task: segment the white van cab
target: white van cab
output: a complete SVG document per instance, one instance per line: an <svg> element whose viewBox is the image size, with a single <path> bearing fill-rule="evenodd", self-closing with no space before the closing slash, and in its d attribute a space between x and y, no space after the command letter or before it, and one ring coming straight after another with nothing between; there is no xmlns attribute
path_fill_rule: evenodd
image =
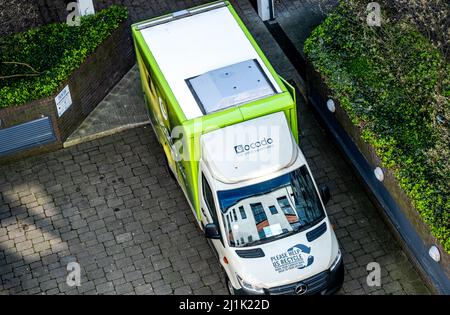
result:
<svg viewBox="0 0 450 315"><path fill-rule="evenodd" d="M202 157L200 162L201 174L201 195L202 223L206 233L219 257L226 274L229 291L233 294L331 294L340 289L343 281L344 269L337 239L325 211L325 203L331 198L327 187L318 190L304 156L292 136L284 114L279 112L204 134L201 139ZM255 133L255 126L264 126L267 128L259 128ZM234 139L235 143L230 144L230 139Z"/></svg>

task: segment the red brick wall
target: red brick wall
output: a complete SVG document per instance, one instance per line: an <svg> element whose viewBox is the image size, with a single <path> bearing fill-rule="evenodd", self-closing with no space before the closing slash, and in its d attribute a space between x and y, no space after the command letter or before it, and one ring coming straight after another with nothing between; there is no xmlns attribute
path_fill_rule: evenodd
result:
<svg viewBox="0 0 450 315"><path fill-rule="evenodd" d="M85 62L81 67L74 72L68 82L72 97L73 105L57 120L63 141L68 137L107 94L135 63L135 59L131 36L131 32L129 23L124 23L121 27L108 38Z"/></svg>
<svg viewBox="0 0 450 315"><path fill-rule="evenodd" d="M32 101L23 105L0 110L1 128L5 128L46 116L51 117L57 138L57 142L17 153L7 157L0 158L0 163L19 159L27 156L59 149L67 138L82 122L115 85L127 72L135 62L129 22L125 22L90 56L71 76L68 81L61 85L60 90L52 96L40 100ZM68 83L73 104L62 116L58 117L54 98Z"/></svg>

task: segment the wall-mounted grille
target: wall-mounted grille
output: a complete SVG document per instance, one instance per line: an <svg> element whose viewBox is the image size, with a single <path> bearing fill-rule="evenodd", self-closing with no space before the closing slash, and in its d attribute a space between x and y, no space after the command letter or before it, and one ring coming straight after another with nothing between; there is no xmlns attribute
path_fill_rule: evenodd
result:
<svg viewBox="0 0 450 315"><path fill-rule="evenodd" d="M0 156L4 156L21 150L27 149L51 142L55 141L56 139L51 120L49 117L46 117L31 121L4 129L0 129Z"/></svg>

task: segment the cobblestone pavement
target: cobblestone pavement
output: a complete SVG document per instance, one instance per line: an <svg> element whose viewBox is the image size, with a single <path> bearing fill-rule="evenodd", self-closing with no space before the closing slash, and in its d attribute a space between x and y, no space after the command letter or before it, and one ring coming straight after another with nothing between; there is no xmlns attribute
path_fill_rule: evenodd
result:
<svg viewBox="0 0 450 315"><path fill-rule="evenodd" d="M7 294L113 294L226 294L219 265L204 237L194 223L194 219L181 190L168 175L163 165L162 151L149 127L140 127L107 137L80 144L60 151L28 159L12 164L0 166L0 293ZM328 183L332 191L332 199L327 209L341 245L346 266L346 277L341 294L409 294L428 293L421 280L394 239L348 165L317 123L310 109L299 103L300 145L306 156L318 184ZM233 1L244 21L278 71L287 79L296 79L295 71L247 0ZM366 284L366 264L372 260L381 264L381 287L369 288ZM66 283L67 264L74 261L81 263L81 287L68 287ZM194 1L176 1L189 7Z"/></svg>
<svg viewBox="0 0 450 315"><path fill-rule="evenodd" d="M141 127L105 138L81 144L67 149L0 167L1 198L0 213L0 289L1 293L50 294L66 293L107 294L179 294L217 294L226 293L221 277L219 264L201 232L197 229L191 212L180 189L168 175L162 164L162 152L150 128ZM305 152L318 182L330 184L333 194L328 211L337 228L336 232L343 248L347 271L343 293L420 293L425 291L417 275L393 239L350 170L315 123L310 113L302 111L302 148ZM365 265L371 261L378 261L382 267L382 287L374 292L365 285ZM73 260L81 264L82 286L70 288L66 285L67 264Z"/></svg>
<svg viewBox="0 0 450 315"><path fill-rule="evenodd" d="M129 294L152 294L189 293L200 294L225 293L218 264L203 235L196 227L192 213L188 207L183 194L162 165L162 152L150 127L143 127L89 142L47 155L29 159L0 168L1 211L0 244L0 264L1 290L5 293L47 294L66 293L102 294L106 293ZM82 270L81 286L71 288L66 285L66 264L74 261L79 262Z"/></svg>

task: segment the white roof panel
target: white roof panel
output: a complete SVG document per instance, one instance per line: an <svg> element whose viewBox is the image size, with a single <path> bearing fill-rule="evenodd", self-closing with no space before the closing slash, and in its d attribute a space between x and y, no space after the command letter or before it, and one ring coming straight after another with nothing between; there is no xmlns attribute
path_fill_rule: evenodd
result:
<svg viewBox="0 0 450 315"><path fill-rule="evenodd" d="M206 114L242 104L273 95L275 91L272 85L256 60L249 60L214 70L187 80L192 92L196 98L197 102L201 108L203 113Z"/></svg>
<svg viewBox="0 0 450 315"><path fill-rule="evenodd" d="M186 81L187 80L211 71L250 60L256 60L264 73L277 92L281 93L281 89L227 7L218 8L142 29L141 33L166 79L187 119L191 119L204 115Z"/></svg>

